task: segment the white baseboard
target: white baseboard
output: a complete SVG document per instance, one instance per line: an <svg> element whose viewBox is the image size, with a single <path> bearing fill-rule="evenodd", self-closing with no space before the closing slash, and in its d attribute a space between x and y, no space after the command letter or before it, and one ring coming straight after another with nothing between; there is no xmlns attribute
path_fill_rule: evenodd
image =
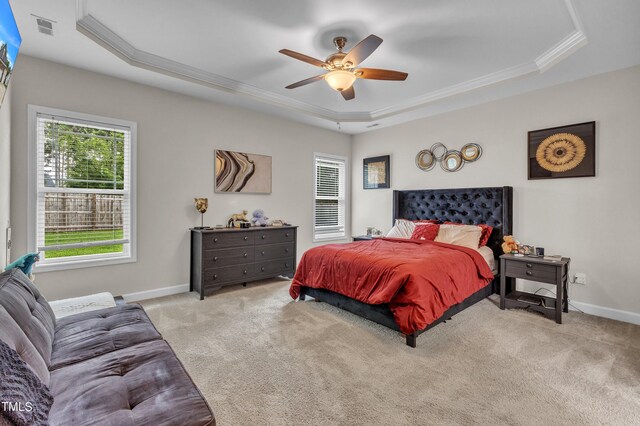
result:
<svg viewBox="0 0 640 426"><path fill-rule="evenodd" d="M578 309L585 313L592 315L603 317L616 320L640 325L640 313L633 312L604 307L581 302L571 300L569 310L576 310Z"/></svg>
<svg viewBox="0 0 640 426"><path fill-rule="evenodd" d="M133 302L156 298L171 295L183 293L189 291L189 283L173 286L160 288L144 291L126 294L123 295L124 300L127 302Z"/></svg>

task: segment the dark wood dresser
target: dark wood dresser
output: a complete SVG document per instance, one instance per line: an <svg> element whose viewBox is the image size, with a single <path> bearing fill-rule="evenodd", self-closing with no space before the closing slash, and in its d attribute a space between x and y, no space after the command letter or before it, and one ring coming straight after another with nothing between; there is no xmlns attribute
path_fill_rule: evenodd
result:
<svg viewBox="0 0 640 426"><path fill-rule="evenodd" d="M205 294L227 286L280 276L286 276L292 278L295 271L296 262L297 226L286 226L284 227L258 227L242 229L191 229L190 290L198 292L202 301Z"/></svg>

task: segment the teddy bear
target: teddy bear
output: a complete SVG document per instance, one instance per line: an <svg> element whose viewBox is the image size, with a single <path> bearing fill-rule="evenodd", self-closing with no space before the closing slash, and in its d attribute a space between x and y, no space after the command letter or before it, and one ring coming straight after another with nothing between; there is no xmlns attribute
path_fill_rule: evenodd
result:
<svg viewBox="0 0 640 426"><path fill-rule="evenodd" d="M260 209L256 209L252 214L253 216L251 220L251 221L254 225L255 226L267 226L268 224L268 219L269 218L264 215L264 211Z"/></svg>
<svg viewBox="0 0 640 426"><path fill-rule="evenodd" d="M502 245L502 250L503 248L504 253L509 253L518 252L519 244L517 240L512 236L511 235L507 235L503 237L504 241Z"/></svg>

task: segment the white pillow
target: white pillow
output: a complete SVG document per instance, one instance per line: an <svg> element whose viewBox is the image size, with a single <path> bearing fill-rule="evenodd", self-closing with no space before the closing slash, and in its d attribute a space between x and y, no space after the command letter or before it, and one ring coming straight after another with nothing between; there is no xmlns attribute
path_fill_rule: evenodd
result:
<svg viewBox="0 0 640 426"><path fill-rule="evenodd" d="M396 219L395 224L386 236L390 238L399 238L410 239L413 232L415 228L415 224L414 222L402 219Z"/></svg>
<svg viewBox="0 0 640 426"><path fill-rule="evenodd" d="M474 249L478 249L482 232L482 228L474 225L441 225L435 241L438 242L462 246Z"/></svg>

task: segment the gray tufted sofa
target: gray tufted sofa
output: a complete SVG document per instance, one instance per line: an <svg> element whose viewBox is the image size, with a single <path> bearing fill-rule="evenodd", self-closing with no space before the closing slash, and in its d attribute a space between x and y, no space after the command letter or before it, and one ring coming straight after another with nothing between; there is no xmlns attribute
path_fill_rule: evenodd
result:
<svg viewBox="0 0 640 426"><path fill-rule="evenodd" d="M54 399L49 415L50 425L77 425L100 424L126 425L216 425L212 411L170 347L163 339L139 305L125 305L68 316L57 321L48 303L29 279L18 268L0 274L0 339L13 349L49 389Z"/></svg>

